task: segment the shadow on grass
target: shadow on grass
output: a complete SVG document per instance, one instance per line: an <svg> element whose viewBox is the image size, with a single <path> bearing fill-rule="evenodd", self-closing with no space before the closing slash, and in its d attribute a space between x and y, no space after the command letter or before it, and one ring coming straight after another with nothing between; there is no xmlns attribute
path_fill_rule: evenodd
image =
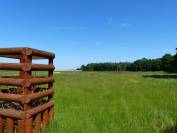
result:
<svg viewBox="0 0 177 133"><path fill-rule="evenodd" d="M177 75L143 75L144 78L153 78L166 79L177 79Z"/></svg>
<svg viewBox="0 0 177 133"><path fill-rule="evenodd" d="M177 133L177 123L172 127L167 127L166 129L162 130L162 133Z"/></svg>

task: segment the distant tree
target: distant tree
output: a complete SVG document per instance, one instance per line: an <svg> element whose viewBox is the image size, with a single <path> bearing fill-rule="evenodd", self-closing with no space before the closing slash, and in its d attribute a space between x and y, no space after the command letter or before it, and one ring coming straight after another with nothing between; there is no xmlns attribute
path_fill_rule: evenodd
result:
<svg viewBox="0 0 177 133"><path fill-rule="evenodd" d="M88 71L88 67L84 65L82 65L80 69L83 71Z"/></svg>
<svg viewBox="0 0 177 133"><path fill-rule="evenodd" d="M165 54L162 58L154 59L150 59L144 58L137 60L134 63L128 62L110 63L111 62L103 63L91 63L86 65L82 65L80 69L84 71L162 71L173 72L177 72L177 52L174 56L170 54ZM176 49L177 51L177 48Z"/></svg>
<svg viewBox="0 0 177 133"><path fill-rule="evenodd" d="M175 72L177 72L177 51L176 53L174 56L174 59L173 66L175 70ZM176 47L176 52L177 50L177 49Z"/></svg>
<svg viewBox="0 0 177 133"><path fill-rule="evenodd" d="M137 71L150 71L151 69L151 64L150 60L146 59L147 58L143 58L134 62L134 63Z"/></svg>
<svg viewBox="0 0 177 133"><path fill-rule="evenodd" d="M159 57L159 59L152 59L151 62L151 71L161 71L162 69L162 61Z"/></svg>
<svg viewBox="0 0 177 133"><path fill-rule="evenodd" d="M175 57L170 54L165 54L162 58L162 68L164 71L171 72L175 72L175 68L176 70L175 65Z"/></svg>

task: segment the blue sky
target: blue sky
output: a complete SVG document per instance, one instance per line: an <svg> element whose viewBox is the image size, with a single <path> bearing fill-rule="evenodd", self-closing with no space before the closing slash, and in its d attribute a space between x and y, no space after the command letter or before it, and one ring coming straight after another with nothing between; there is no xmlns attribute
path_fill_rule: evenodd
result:
<svg viewBox="0 0 177 133"><path fill-rule="evenodd" d="M80 65L92 62L108 62L131 61L144 57L153 58L161 57L164 53L170 53L174 54L177 46L177 0L0 0L0 47L16 47L25 46L50 51L54 51L56 54L55 64L57 69L71 69L79 67Z"/></svg>

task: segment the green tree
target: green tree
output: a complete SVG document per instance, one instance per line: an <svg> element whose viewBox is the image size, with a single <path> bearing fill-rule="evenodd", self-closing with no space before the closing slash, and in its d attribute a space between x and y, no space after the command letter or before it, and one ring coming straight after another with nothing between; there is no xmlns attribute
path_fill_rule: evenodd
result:
<svg viewBox="0 0 177 133"><path fill-rule="evenodd" d="M175 68L176 70L175 65L175 57L170 54L165 54L162 58L162 68L164 71L171 72L175 72Z"/></svg>

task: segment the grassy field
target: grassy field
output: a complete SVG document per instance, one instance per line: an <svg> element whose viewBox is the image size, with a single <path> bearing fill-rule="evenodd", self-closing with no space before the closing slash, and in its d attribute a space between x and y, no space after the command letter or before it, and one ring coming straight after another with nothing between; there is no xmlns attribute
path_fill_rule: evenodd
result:
<svg viewBox="0 0 177 133"><path fill-rule="evenodd" d="M56 82L55 83L55 99L56 103L55 110L55 119L51 125L43 132L50 133L156 133L160 132L165 133L176 133L175 129L177 129L176 122L177 124L177 75L168 74L160 72L150 73L151 72L145 73L141 72L137 73L133 73L125 72L121 73L105 72L61 72L60 74L56 74L55 77Z"/></svg>

